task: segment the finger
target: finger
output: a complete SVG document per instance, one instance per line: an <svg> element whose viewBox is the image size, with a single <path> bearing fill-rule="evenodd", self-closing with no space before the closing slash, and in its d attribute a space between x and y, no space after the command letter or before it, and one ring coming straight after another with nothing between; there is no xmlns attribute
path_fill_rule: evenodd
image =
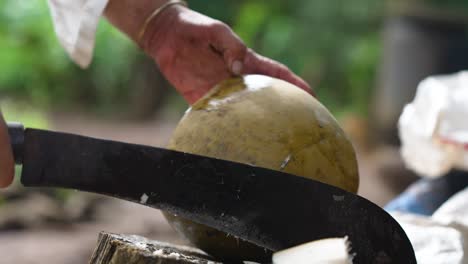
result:
<svg viewBox="0 0 468 264"><path fill-rule="evenodd" d="M0 110L0 187L6 187L11 184L14 174L14 162L10 144L7 127Z"/></svg>
<svg viewBox="0 0 468 264"><path fill-rule="evenodd" d="M214 25L211 31L211 43L215 50L222 54L224 60L231 73L235 75L239 75L243 73L244 61L247 50L246 46L238 36L226 25L222 23Z"/></svg>
<svg viewBox="0 0 468 264"><path fill-rule="evenodd" d="M188 91L183 94L182 94L185 100L191 105L192 105L205 95L210 89L198 89L194 90Z"/></svg>
<svg viewBox="0 0 468 264"><path fill-rule="evenodd" d="M260 55L250 50L249 49L245 58L243 74L261 74L280 79L291 83L301 88L314 96L316 96L313 90L306 82L296 75L291 71L286 66L275 61Z"/></svg>

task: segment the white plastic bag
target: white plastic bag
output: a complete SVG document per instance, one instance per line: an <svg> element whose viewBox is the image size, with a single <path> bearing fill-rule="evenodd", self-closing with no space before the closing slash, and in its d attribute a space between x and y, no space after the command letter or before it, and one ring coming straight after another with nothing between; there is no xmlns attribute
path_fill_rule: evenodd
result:
<svg viewBox="0 0 468 264"><path fill-rule="evenodd" d="M430 77L422 81L419 85L413 102L405 106L399 121L399 132L402 143L401 152L407 166L423 176L436 177L444 174L453 168L468 170L468 70L456 74Z"/></svg>
<svg viewBox="0 0 468 264"><path fill-rule="evenodd" d="M430 217L420 215L398 212L393 212L392 216L398 221L405 231L413 246L418 263L445 264L468 264L468 208L465 203L468 199L468 188L465 189L453 196L447 201Z"/></svg>

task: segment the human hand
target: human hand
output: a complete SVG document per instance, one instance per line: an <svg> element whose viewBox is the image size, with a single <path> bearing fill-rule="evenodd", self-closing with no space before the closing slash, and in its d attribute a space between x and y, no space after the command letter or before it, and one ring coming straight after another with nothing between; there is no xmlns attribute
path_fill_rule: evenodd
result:
<svg viewBox="0 0 468 264"><path fill-rule="evenodd" d="M0 112L0 188L6 187L12 183L14 172L14 162L12 153L9 139L7 126L3 118L1 111Z"/></svg>
<svg viewBox="0 0 468 264"><path fill-rule="evenodd" d="M247 48L241 40L226 24L208 17L182 6L172 6L161 13L151 22L145 35L140 44L147 53L155 59L162 72L169 81L189 103L193 103L219 82L234 75L249 74L262 74L281 79L294 84L312 94L313 92L309 85L283 65L277 62L262 56Z"/></svg>

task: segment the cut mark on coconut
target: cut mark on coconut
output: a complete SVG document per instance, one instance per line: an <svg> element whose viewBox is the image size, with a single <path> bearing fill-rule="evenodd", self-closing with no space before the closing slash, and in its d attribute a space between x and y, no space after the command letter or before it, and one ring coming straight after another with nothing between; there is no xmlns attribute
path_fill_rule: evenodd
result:
<svg viewBox="0 0 468 264"><path fill-rule="evenodd" d="M292 155L293 154L289 154L282 163L280 167L280 169L281 171L285 169L285 168L288 164L290 162Z"/></svg>

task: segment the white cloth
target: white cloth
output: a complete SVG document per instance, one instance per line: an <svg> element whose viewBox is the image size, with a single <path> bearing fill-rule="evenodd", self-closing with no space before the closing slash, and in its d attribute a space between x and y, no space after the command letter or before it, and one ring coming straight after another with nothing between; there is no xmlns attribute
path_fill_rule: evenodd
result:
<svg viewBox="0 0 468 264"><path fill-rule="evenodd" d="M61 44L73 61L83 68L88 67L91 61L93 53L95 41L95 34L99 20L102 15L109 0L49 0L48 2L56 34Z"/></svg>

